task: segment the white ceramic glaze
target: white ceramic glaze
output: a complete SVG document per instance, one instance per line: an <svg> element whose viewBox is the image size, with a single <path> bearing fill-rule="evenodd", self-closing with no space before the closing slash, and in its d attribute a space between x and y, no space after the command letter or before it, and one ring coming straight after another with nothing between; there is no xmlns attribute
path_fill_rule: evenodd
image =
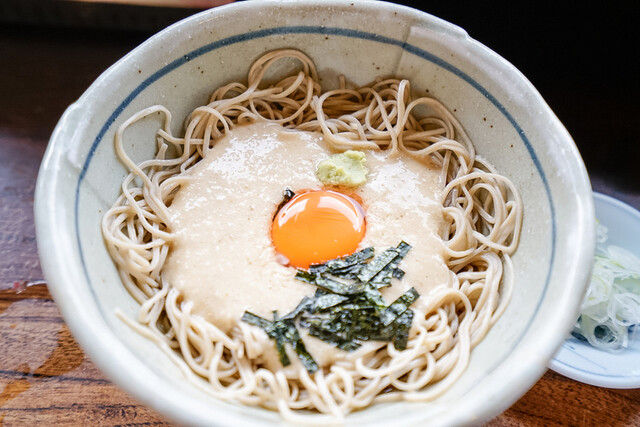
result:
<svg viewBox="0 0 640 427"><path fill-rule="evenodd" d="M567 339L550 363L550 368L559 373L575 380L592 385L610 388L640 388L640 334L636 333L634 339L630 340L628 348L620 353L612 353L595 348L587 343L571 336ZM612 197L598 193L594 193L596 217L608 230L608 239L606 244L619 246L640 257L640 212L628 205Z"/></svg>
<svg viewBox="0 0 640 427"><path fill-rule="evenodd" d="M425 423L430 425L477 424L505 410L543 374L548 362L572 326L588 277L594 248L593 205L589 181L578 152L569 135L532 85L510 64L457 27L432 16L405 7L374 1L264 1L238 3L203 12L176 24L154 36L106 71L64 115L54 131L38 177L35 212L40 257L51 291L77 341L109 378L141 401L180 423L198 425L280 424L278 413L216 400L191 385L176 366L157 348L124 325L113 313L116 308L135 318L137 305L121 285L101 237L100 217L116 198L125 171L114 155L113 136L118 125L134 112L159 102L174 112L173 129L177 134L187 112L206 101L208 94L221 83L244 78L250 64L265 51L286 47L302 49L316 62L325 87L335 86L335 77L343 73L351 82L363 84L380 75L394 74L412 79L412 89L439 98L455 113L472 138L479 153L515 182L523 197L525 212L520 248L513 259L516 272L514 297L505 314L472 354L468 369L452 389L432 403L384 403L347 416L347 424L378 425ZM150 120L128 131L126 149L138 161L153 156L153 132L157 124Z"/></svg>

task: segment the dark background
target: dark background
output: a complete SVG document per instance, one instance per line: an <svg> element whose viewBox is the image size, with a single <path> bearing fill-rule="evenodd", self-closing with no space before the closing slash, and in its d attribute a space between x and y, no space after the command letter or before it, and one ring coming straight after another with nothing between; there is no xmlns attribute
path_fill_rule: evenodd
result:
<svg viewBox="0 0 640 427"><path fill-rule="evenodd" d="M640 189L640 139L637 127L640 123L640 52L638 31L640 27L639 2L620 2L558 1L554 3L513 1L508 3L476 1L463 3L464 2L433 2L419 8L462 27L474 38L498 53L518 68L535 86L571 134L581 153L596 189L615 193L621 191L637 193ZM402 2L415 7L426 2ZM636 198L635 206L640 209L640 200Z"/></svg>
<svg viewBox="0 0 640 427"><path fill-rule="evenodd" d="M640 141L636 127L640 124L638 42L639 2L586 2L514 2L405 1L400 3L421 9L462 27L474 38L492 49L512 63L533 83L572 135L584 159L595 189L619 197L640 209ZM163 8L101 4L88 4L58 0L0 0L0 53L3 63L0 67L0 132L9 129L43 138L49 135L66 106L75 100L104 69L153 34L171 23L197 12L197 8Z"/></svg>

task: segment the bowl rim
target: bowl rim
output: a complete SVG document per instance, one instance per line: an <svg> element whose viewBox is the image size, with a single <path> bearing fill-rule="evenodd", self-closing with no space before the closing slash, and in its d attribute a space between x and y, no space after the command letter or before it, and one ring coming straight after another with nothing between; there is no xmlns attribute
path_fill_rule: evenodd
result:
<svg viewBox="0 0 640 427"><path fill-rule="evenodd" d="M71 277L77 284L88 280L88 272L84 271L84 277L65 255L65 249L73 251L81 243L76 229L77 243L55 227L63 222L63 213L56 211L55 184L61 179L60 155L69 143L67 129L79 121L86 106L92 103L91 97L115 73L119 66L145 48L161 43L177 30L185 29L219 14L241 11L250 7L318 7L318 2L307 0L285 2L274 0L267 0L259 3L235 3L198 13L171 26L150 38L106 70L63 115L53 133L41 166L36 187L35 209L37 241L44 274L48 279L50 291L75 337L87 353L106 375L129 393L165 415L179 422L205 424L211 421L203 417L198 405L182 400L177 410L175 400L166 396L153 396L152 390L163 387L167 382L155 377L147 367L111 332L99 342L93 338L108 328L103 319L93 319L81 299L66 285ZM481 50L496 65L515 75L534 97L537 102L546 109L552 121L549 125L568 146L564 157L571 158L577 166L576 175L578 186L591 191L587 174L576 147L568 133L537 91L517 69L485 46L469 37L465 31L456 26L424 12L391 3L355 0L350 2L331 0L322 3L322 7L342 6L353 3L362 8L402 11L419 21L440 27L443 32ZM512 383L498 396L503 400L493 405L474 406L468 411L455 411L442 421L448 424L470 424L497 415L495 408L505 410L539 379L570 326L574 313L559 314L559 323L566 325L566 329L548 330L553 337L540 349L531 366L521 372L521 381ZM584 282L584 287L577 286L566 294L566 300L580 298L589 278L583 266L590 263L595 245L595 229L591 236L587 224L594 219L593 199L579 199L578 204L582 207L578 211L577 226L585 231L578 236L584 240L578 243L573 265L567 269L565 276L569 282ZM75 217L78 216L78 194L81 182L96 148L95 144L91 148L78 178ZM228 414L217 413L217 421L237 425L248 421ZM112 364L112 355L118 352L132 364L125 370ZM554 205L548 185L545 181L547 195L552 210ZM540 162L535 159L537 169L542 172ZM556 226L554 221L552 233L556 239ZM419 417L414 417L413 422L421 421ZM103 134L95 138L97 142ZM549 276L554 268L550 267Z"/></svg>

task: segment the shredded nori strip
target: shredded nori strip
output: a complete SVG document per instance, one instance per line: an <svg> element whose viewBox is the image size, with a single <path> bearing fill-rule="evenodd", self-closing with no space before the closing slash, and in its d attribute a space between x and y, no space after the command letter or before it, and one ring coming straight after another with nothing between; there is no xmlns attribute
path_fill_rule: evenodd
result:
<svg viewBox="0 0 640 427"><path fill-rule="evenodd" d="M335 294L328 294L317 297L313 303L311 311L319 311L328 309L341 303L349 299L347 298L349 297Z"/></svg>
<svg viewBox="0 0 640 427"><path fill-rule="evenodd" d="M311 373L317 371L318 367L314 359L307 351L298 332L293 318L278 318L277 312L273 312L274 321L271 322L245 310L241 320L250 324L261 327L269 337L275 340L275 344L279 355L280 361L283 366L287 366L291 363L286 353L285 344L291 344L298 357L307 371Z"/></svg>
<svg viewBox="0 0 640 427"><path fill-rule="evenodd" d="M318 274L310 271L302 270L297 270L297 272L295 278L301 281L311 284L315 284L315 281L318 276Z"/></svg>
<svg viewBox="0 0 640 427"><path fill-rule="evenodd" d="M295 278L301 281L315 285L325 290L336 294L345 295L361 292L362 290L362 285L358 284L354 285L347 284L337 280L317 274L302 270L298 270Z"/></svg>
<svg viewBox="0 0 640 427"><path fill-rule="evenodd" d="M397 269L399 263L407 253L412 246L403 241L395 248L390 248L385 251L363 267L357 275L357 277L360 281L365 282L372 280L377 275L387 267L389 267L389 273L393 275L393 270Z"/></svg>
<svg viewBox="0 0 640 427"><path fill-rule="evenodd" d="M247 311L246 310L244 314L243 315L241 320L245 322L262 328L266 330L267 328L271 326L271 322L261 317Z"/></svg>
<svg viewBox="0 0 640 427"><path fill-rule="evenodd" d="M311 298L305 296L294 310L280 319L286 320L287 319L295 319L298 315L302 313L311 307L315 302L315 300Z"/></svg>
<svg viewBox="0 0 640 427"><path fill-rule="evenodd" d="M300 327L307 328L309 334L346 351L353 351L361 346L362 340L391 341L398 350L406 349L414 312L408 308L420 296L415 289L411 288L387 307L379 288L391 285L391 278L403 278L404 272L398 266L411 247L403 240L397 247L387 249L374 258L374 248L367 248L348 256L335 259L322 264L313 265L307 270L298 270L295 279L317 286L314 297L304 297L294 310L280 319L275 311L272 322L248 312L244 313L242 320L263 329L274 342L283 366L291 364L285 349L285 344L290 344L307 370L312 373L318 369L316 362L307 351L296 327L296 320Z"/></svg>
<svg viewBox="0 0 640 427"><path fill-rule="evenodd" d="M406 242L402 241L395 249L399 254L378 273L370 280L379 288L391 285L391 278L401 279L404 275L404 271L398 268L399 264L411 247Z"/></svg>
<svg viewBox="0 0 640 427"><path fill-rule="evenodd" d="M419 296L418 292L413 287L406 292L385 309L381 316L382 324L386 326L392 323L395 319L406 311L409 307Z"/></svg>
<svg viewBox="0 0 640 427"><path fill-rule="evenodd" d="M332 344L344 350L350 351L359 347L361 341L371 340L392 341L398 350L406 349L413 313L409 307L419 296L416 290L412 288L387 307L379 290L382 286L390 286L392 277L402 278L405 272L397 267L412 246L403 241L397 247L388 249L373 259L373 248L367 248L348 257L340 258L312 266L308 270L299 270L296 276L298 280L319 286L314 299L327 298L331 295L339 296L340 300L333 300L334 304L324 307L320 304L308 305L300 318L300 326L309 328L309 334ZM345 284L344 280L352 280Z"/></svg>
<svg viewBox="0 0 640 427"><path fill-rule="evenodd" d="M395 325L395 332L393 344L396 349L401 350L406 349L408 342L409 333L411 326L412 320L414 316L414 312L411 310L407 310L394 321L393 325Z"/></svg>
<svg viewBox="0 0 640 427"><path fill-rule="evenodd" d="M373 247L368 247L351 255L344 257L334 259L322 264L315 264L310 266L309 272L317 274L327 273L346 278L355 278L355 277L363 266L366 260L373 258L375 252Z"/></svg>
<svg viewBox="0 0 640 427"><path fill-rule="evenodd" d="M402 279L405 273L404 271L399 268L396 268L392 270L392 277L400 280L401 279Z"/></svg>
<svg viewBox="0 0 640 427"><path fill-rule="evenodd" d="M381 271L394 259L399 255L395 249L396 248L391 248L384 251L383 253L376 257L364 267L360 271L357 276L358 279L363 282L367 282L373 278Z"/></svg>
<svg viewBox="0 0 640 427"><path fill-rule="evenodd" d="M272 221L276 217L278 213L284 205L288 203L295 195L295 192L288 187L286 187L283 193L283 197L281 201L277 207L273 216Z"/></svg>

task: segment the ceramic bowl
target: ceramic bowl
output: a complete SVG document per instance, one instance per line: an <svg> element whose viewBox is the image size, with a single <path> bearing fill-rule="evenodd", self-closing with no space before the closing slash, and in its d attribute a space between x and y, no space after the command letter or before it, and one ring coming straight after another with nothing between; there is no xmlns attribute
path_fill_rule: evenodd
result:
<svg viewBox="0 0 640 427"><path fill-rule="evenodd" d="M165 104L173 114L173 132L179 134L183 118L195 107L205 103L210 92L223 83L244 78L251 63L265 51L287 47L303 50L316 62L323 84L330 85L340 73L356 84L364 84L383 74L410 78L413 90L437 97L454 112L474 142L478 153L514 182L525 201L521 243L513 259L515 270L515 291L509 307L481 344L474 349L466 372L449 391L431 403L383 403L349 415L346 424L375 425L426 423L432 425L477 424L504 411L537 381L573 323L589 274L594 246L594 211L590 185L582 160L569 134L528 80L509 63L450 23L413 9L376 1L264 1L243 2L206 11L180 22L155 35L103 73L75 104L68 108L53 133L38 178L35 209L38 244L43 269L51 291L69 327L90 358L113 381L136 398L180 424L211 425L279 424L280 416L269 410L216 400L192 385L164 352L129 328L115 314L116 309L135 319L138 306L120 282L101 235L100 218L117 197L125 171L113 152L114 130L134 112L155 104ZM137 161L153 157L155 145L152 135L157 125L151 121L130 131L126 150Z"/></svg>

